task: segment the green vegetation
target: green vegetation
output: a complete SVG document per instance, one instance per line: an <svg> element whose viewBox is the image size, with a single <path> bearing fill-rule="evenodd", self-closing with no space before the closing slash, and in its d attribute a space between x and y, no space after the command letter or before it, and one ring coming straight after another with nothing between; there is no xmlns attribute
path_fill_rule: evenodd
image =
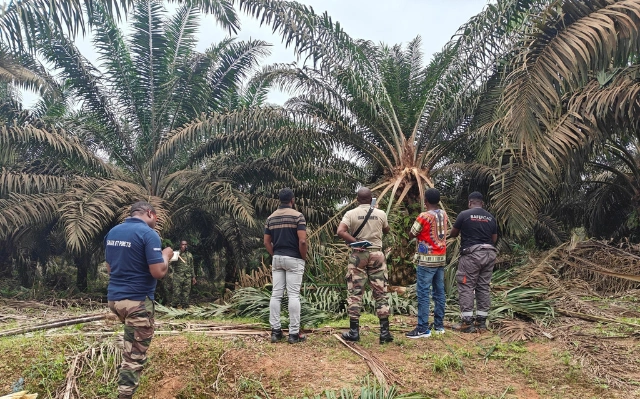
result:
<svg viewBox="0 0 640 399"><path fill-rule="evenodd" d="M185 320L232 318L267 323L270 291L268 260L261 242L263 221L278 205L277 190L288 185L297 193L296 206L307 218L310 248L302 305L304 326L345 326L345 246L333 237L343 212L353 206L353 189L364 184L373 189L393 228L384 240L391 284L403 286L388 296L393 317L416 314L412 249L407 232L420 210L425 188L437 187L452 221L466 206L469 191L481 190L501 226L501 261L493 279L491 321L512 341L551 335L545 324L560 313L598 324L576 325L559 333L557 354L551 361L561 373L542 373L528 345L491 340L467 345L438 336L424 343L400 339L378 351L381 357L410 350L412 359L432 364L430 378L446 380L466 372L468 363L494 366L546 397L565 397L565 385L579 390L585 373L597 373L599 388L636 385L633 366L627 375L601 354L620 360L634 351L615 338L632 338L640 309L633 294L605 300L596 293L619 294L637 287L637 255L625 251L640 241L640 4L636 1L495 0L459 28L439 53L423 55L419 36L405 44L377 43L348 35L349 27L294 1L248 0L183 0L171 16L161 0L15 0L0 7L0 297L43 299L72 309L78 293L102 300L107 282L102 241L107 231L127 217L127 207L136 200L147 199L159 212L158 230L166 246L187 237L203 276L195 290L197 298L222 299L220 304L200 305L184 311L157 306L163 317ZM52 397L58 394L73 358L80 363L76 386L87 398L114 395L113 370L118 361L115 343L77 336L49 338L36 333L32 337L0 339L0 373L6 387L25 377L26 387ZM268 398L288 388L252 372L234 375L233 387L222 387L224 353L257 349L250 340L222 341L187 335L177 355L158 344L140 391L153 396L156 383L180 379L177 397L212 397L219 393ZM259 39L237 40L240 11L269 25L304 63L263 66L269 44ZM426 396L507 398L522 395L522 387L508 383L489 393L447 386ZM201 52L196 49L200 16L209 14L229 32ZM454 297L459 240L448 242L446 280L449 305ZM398 391L363 381L360 397L398 398ZM74 40L89 33L99 58L95 66L80 52ZM594 282L587 296L563 288L561 279ZM292 97L281 107L265 102L270 89L281 89ZM320 397L344 399L359 396L354 387L324 391ZM19 94L23 88L39 93L37 105L27 109ZM363 330L362 348L377 349L374 335ZM168 375L164 363L177 364L188 372L182 376ZM297 396L316 397L322 390L304 386ZM371 293L366 290L364 312L373 312ZM584 238L606 239L620 245L607 247ZM375 329L377 320L368 313L361 322ZM79 325L63 330L81 334L87 326ZM455 306L447 306L449 319L455 317ZM606 343L588 341L594 336L607 338ZM331 352L332 359L343 360L347 355ZM3 320L4 329L21 324ZM326 339L319 339L320 348L331 347ZM291 366L280 377L290 381ZM571 342L563 334L576 334Z"/></svg>
<svg viewBox="0 0 640 399"><path fill-rule="evenodd" d="M349 36L342 25L295 2L257 0L185 2L170 16L159 1L92 1L89 7L70 0L62 2L14 1L1 13L0 62L4 72L0 77L0 241L0 271L13 274L27 289L47 274L50 263L69 263L77 272L72 284L85 291L97 279L104 233L121 220L133 199L147 198L159 209L160 229L166 242L189 237L197 261L216 288L231 288L241 273L256 270L264 253L259 241L263 219L277 206L276 189L289 185L299 194L298 206L309 222L312 251L306 278L317 284L342 282L343 247L332 242L335 227L356 186L371 185L395 227L388 241L391 284L409 285L413 276L406 230L421 206L423 189L436 185L452 217L465 208L465 198L470 190L482 190L503 228L503 246L545 248L565 241L571 228L580 228L589 236L637 241L639 178L635 91L640 41L635 33L640 25L637 6L591 0L582 7L570 2L497 0L460 28L449 43L425 65L420 36L405 45L375 44ZM277 65L257 68L268 47L258 39L241 43L234 38L240 9L272 26L299 56L308 57L306 66ZM212 14L230 34L201 53L194 50L200 14ZM90 31L100 65L91 65L76 48L73 39ZM294 95L282 108L265 104L266 93L273 86ZM32 110L22 107L18 88L31 88L41 93L41 101ZM451 292L458 245L452 240L447 285ZM125 35L118 24L126 12L131 30ZM601 26L613 27L600 35Z"/></svg>

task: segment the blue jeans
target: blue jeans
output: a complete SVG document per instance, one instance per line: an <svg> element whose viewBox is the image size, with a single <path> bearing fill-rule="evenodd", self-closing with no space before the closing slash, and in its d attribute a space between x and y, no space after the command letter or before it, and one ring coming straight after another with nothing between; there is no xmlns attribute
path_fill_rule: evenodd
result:
<svg viewBox="0 0 640 399"><path fill-rule="evenodd" d="M429 296L431 286L433 286L433 297L435 305L434 314L434 329L445 328L443 323L445 308L444 268L445 267L435 267L417 266L417 284L416 288L418 301L418 330L422 332L429 330L429 326L430 300Z"/></svg>

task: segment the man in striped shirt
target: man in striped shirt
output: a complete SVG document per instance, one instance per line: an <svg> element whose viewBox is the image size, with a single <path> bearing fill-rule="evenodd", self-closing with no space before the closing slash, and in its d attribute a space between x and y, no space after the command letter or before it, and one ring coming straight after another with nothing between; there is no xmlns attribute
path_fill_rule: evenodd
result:
<svg viewBox="0 0 640 399"><path fill-rule="evenodd" d="M299 333L300 323L300 299L299 294L304 272L305 262L307 254L306 231L306 221L302 214L293 209L295 200L293 191L289 188L283 188L279 193L280 207L267 218L264 233L264 245L272 257L272 280L273 286L270 307L271 342L275 343L283 338L280 320L281 301L285 286L288 294L288 305L290 321L288 343L298 343L307 339Z"/></svg>

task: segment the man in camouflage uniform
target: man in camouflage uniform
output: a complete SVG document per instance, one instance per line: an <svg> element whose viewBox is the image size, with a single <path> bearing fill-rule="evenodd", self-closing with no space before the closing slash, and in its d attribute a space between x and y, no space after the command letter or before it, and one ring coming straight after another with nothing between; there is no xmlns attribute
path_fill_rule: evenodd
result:
<svg viewBox="0 0 640 399"><path fill-rule="evenodd" d="M157 280L165 276L168 269L168 262L174 251L170 248L161 251L161 241L157 232L153 230L157 222L156 212L152 205L143 201L131 205L130 216L121 224L111 229L105 238L105 256L110 277L108 288L108 306L124 325L124 336L123 359L119 370L118 387L119 399L130 399L139 385L139 377L146 361L146 354L154 333L154 307L153 303Z"/></svg>
<svg viewBox="0 0 640 399"><path fill-rule="evenodd" d="M192 254L188 250L188 241L182 240L180 247L180 254L178 260L172 263L173 272L172 277L173 292L172 297L172 306L180 308L189 308L189 297L191 289L191 286L196 284L194 263Z"/></svg>
<svg viewBox="0 0 640 399"><path fill-rule="evenodd" d="M388 276L385 256L382 250L382 234L390 232L386 212L372 207L372 194L369 188L363 187L357 191L358 207L345 213L337 231L337 235L349 244L359 241L369 241L373 246L366 248L355 248L351 251L346 278L348 291L348 312L350 319L350 330L342 334L343 339L350 341L359 341L359 321L362 298L365 282L369 279L376 306L376 313L380 320L380 343L392 342L393 338L389 331L389 309L387 297L387 286ZM362 226L356 237L352 235ZM368 220L365 216L371 211Z"/></svg>

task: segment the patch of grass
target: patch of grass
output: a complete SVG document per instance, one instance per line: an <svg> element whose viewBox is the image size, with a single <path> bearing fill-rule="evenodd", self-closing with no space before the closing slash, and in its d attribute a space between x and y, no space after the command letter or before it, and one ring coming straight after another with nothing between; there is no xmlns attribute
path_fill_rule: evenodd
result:
<svg viewBox="0 0 640 399"><path fill-rule="evenodd" d="M449 353L445 353L441 355L435 354L430 356L433 362L432 368L434 372L439 373L449 373L447 372L462 370L463 366L462 361L458 357L453 355Z"/></svg>
<svg viewBox="0 0 640 399"><path fill-rule="evenodd" d="M52 398L55 392L60 385L64 382L67 370L67 365L64 353L56 353L45 349L27 373L27 378L31 383L37 387L36 392L45 392Z"/></svg>
<svg viewBox="0 0 640 399"><path fill-rule="evenodd" d="M523 342L499 342L495 344L495 349L491 350L487 354L485 358L492 359L515 360L520 358L523 354L528 352L527 348L525 347Z"/></svg>
<svg viewBox="0 0 640 399"><path fill-rule="evenodd" d="M65 354L72 350L78 350L86 348L86 342L80 337L45 337L42 333L27 337L23 336L8 337L0 339L0 387L9 387L20 378L24 378L24 389L34 392L39 392L44 397L53 397L65 379L68 368Z"/></svg>
<svg viewBox="0 0 640 399"><path fill-rule="evenodd" d="M560 358L562 362L567 368L565 373L565 377L568 381L573 382L578 382L580 379L582 374L580 366L573 361L571 354L567 351L560 353Z"/></svg>
<svg viewBox="0 0 640 399"><path fill-rule="evenodd" d="M160 388L158 383L166 380L174 380L183 386L176 394L177 399L203 399L217 396L212 387L216 380L218 373L218 362L224 351L224 342L197 334L186 334L185 339L178 343L175 337L158 337L153 339L149 352L149 360L146 366L136 396L143 397L153 397L155 390ZM172 341L172 345L163 345L164 342Z"/></svg>

